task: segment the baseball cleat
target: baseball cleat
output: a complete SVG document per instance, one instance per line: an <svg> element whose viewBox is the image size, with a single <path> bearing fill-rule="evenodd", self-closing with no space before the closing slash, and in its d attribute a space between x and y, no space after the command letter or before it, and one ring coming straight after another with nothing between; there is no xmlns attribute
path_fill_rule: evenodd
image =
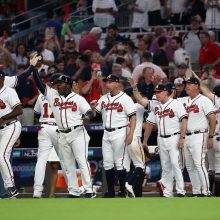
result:
<svg viewBox="0 0 220 220"><path fill-rule="evenodd" d="M125 186L128 196L128 197L133 198L135 198L135 196L132 185L130 185L126 182Z"/></svg>
<svg viewBox="0 0 220 220"><path fill-rule="evenodd" d="M119 191L118 193L118 197L122 198L126 198L127 197L127 193L125 192L123 192Z"/></svg>
<svg viewBox="0 0 220 220"><path fill-rule="evenodd" d="M0 196L0 199L16 199L19 194L19 193L15 187L10 187L8 188L6 193Z"/></svg>
<svg viewBox="0 0 220 220"><path fill-rule="evenodd" d="M95 198L96 196L97 195L93 192L94 193L86 193L84 196L84 198Z"/></svg>
<svg viewBox="0 0 220 220"><path fill-rule="evenodd" d="M158 180L156 184L158 189L159 189L160 194L161 198L163 196L163 192L165 188L166 187L162 184L163 183L159 181Z"/></svg>
<svg viewBox="0 0 220 220"><path fill-rule="evenodd" d="M69 194L64 198L80 198L80 196Z"/></svg>
<svg viewBox="0 0 220 220"><path fill-rule="evenodd" d="M175 197L185 197L185 195L180 193L177 193Z"/></svg>
<svg viewBox="0 0 220 220"><path fill-rule="evenodd" d="M103 198L115 198L115 194L113 193L105 192L103 196Z"/></svg>

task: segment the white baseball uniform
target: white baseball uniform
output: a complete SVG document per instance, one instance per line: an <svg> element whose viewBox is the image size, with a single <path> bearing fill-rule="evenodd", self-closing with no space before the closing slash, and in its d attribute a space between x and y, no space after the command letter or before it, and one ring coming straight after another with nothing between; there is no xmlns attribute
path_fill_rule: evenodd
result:
<svg viewBox="0 0 220 220"><path fill-rule="evenodd" d="M154 114L150 113L147 119L147 122L153 124L157 124L158 128L158 145L160 150L160 154L161 162L163 170L163 174L166 180L164 194L165 197L173 197L173 173L176 180L176 187L177 193L185 195L183 176L182 175L180 163L179 159L180 153L177 145L180 137L180 131L181 125L180 121L187 116L186 110L182 104L176 100L170 98L165 104L161 104L155 107ZM169 172L172 171L174 172Z"/></svg>
<svg viewBox="0 0 220 220"><path fill-rule="evenodd" d="M125 141L127 134L127 128L129 121L129 116L130 116L136 113L136 108L134 103L132 99L128 95L121 91L120 93L112 97L109 93L105 95L100 98L96 107L96 111L102 114L103 126L105 128L102 142L103 164L105 170L109 170L113 168L115 164L117 170L125 170L125 160L124 162L125 157L126 149L125 151L126 146Z"/></svg>
<svg viewBox="0 0 220 220"><path fill-rule="evenodd" d="M52 152L54 146L55 150L55 156L59 155L58 158L60 159L60 163L63 170L64 166L62 157L58 145L58 141L57 130L58 128L53 114L50 106L48 102L45 97L41 94L38 97L37 101L34 108L35 113L40 115L39 121L41 125L39 130L38 133L38 154L37 163L35 168L34 189L34 197L40 197L42 196L44 177L45 179L45 171L47 162L50 155Z"/></svg>
<svg viewBox="0 0 220 220"><path fill-rule="evenodd" d="M54 114L55 119L58 126L58 141L59 147L62 152L65 167L66 171L66 175L68 180L68 189L70 194L78 196L81 194L78 187L76 172L75 168L73 166L76 160L80 169L82 178L83 186L87 193L93 193L92 186L90 167L87 160L88 154L88 145L90 138L86 130L83 125L82 116L84 114L91 110L91 109L87 101L81 96L73 92L66 97L59 95L58 91L46 86L46 91L45 96L49 103Z"/></svg>
<svg viewBox="0 0 220 220"><path fill-rule="evenodd" d="M5 76L4 83L4 85L10 87L11 88L15 88L17 84L17 79L18 81L17 76L13 76L9 77L10 76Z"/></svg>
<svg viewBox="0 0 220 220"><path fill-rule="evenodd" d="M208 154L209 168L207 168L211 171L215 171L215 173L220 173L220 137L219 139L220 135L220 98L215 95L213 103L216 109L215 111L217 120L216 128L213 143L213 148L209 150L208 149Z"/></svg>
<svg viewBox="0 0 220 220"><path fill-rule="evenodd" d="M188 120L184 151L185 157L186 165L192 185L193 194L201 194L208 195L210 194L209 189L209 182L208 175L205 164L205 156L207 152L207 144L208 138L209 122L207 117L215 111L214 107L211 101L206 97L200 94L192 100L190 97L185 97L177 99L184 103L184 105L187 111L188 115Z"/></svg>
<svg viewBox="0 0 220 220"><path fill-rule="evenodd" d="M131 144L127 146L127 153L128 153L125 161L126 165L126 169L128 173L130 170L130 165L131 161L132 161L135 167L139 167L143 169L145 168L145 159L142 145L141 141L142 133L143 117L145 110L145 108L141 105L137 103L135 103L136 109L137 110L136 115L136 125L134 133L134 136Z"/></svg>
<svg viewBox="0 0 220 220"><path fill-rule="evenodd" d="M0 127L0 170L4 183L5 188L11 187L15 186L13 173L11 165L9 161L13 146L19 137L21 132L21 126L20 122L17 121L17 119L13 119L15 120L10 120L5 123L1 126ZM2 117L12 112L15 107L21 104L17 94L14 90L6 86L3 86L0 91L0 117Z"/></svg>

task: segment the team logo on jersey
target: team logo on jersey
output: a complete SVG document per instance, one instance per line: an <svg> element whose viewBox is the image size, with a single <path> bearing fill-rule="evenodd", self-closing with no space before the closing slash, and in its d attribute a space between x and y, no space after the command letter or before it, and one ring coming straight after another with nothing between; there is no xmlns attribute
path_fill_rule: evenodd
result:
<svg viewBox="0 0 220 220"><path fill-rule="evenodd" d="M165 109L164 111L160 111L158 107L156 107L155 110L155 115L158 115L158 118L163 118L169 116L167 117L171 118L175 117L175 114L173 110L169 108L170 109Z"/></svg>
<svg viewBox="0 0 220 220"><path fill-rule="evenodd" d="M198 113L199 112L199 108L198 105L195 104L188 107L185 107L187 112L188 113L193 112L194 113Z"/></svg>
<svg viewBox="0 0 220 220"><path fill-rule="evenodd" d="M77 105L74 101L60 102L60 99L59 98L55 98L54 102L54 106L57 107L59 107L60 110L64 109L68 109L69 108L74 112L78 111L77 110Z"/></svg>
<svg viewBox="0 0 220 220"><path fill-rule="evenodd" d="M0 109L5 109L6 108L6 104L0 99Z"/></svg>
<svg viewBox="0 0 220 220"><path fill-rule="evenodd" d="M107 104L103 101L101 104L101 108L107 110L105 111L112 110L117 110L117 112L122 112L123 111L123 107L121 103L117 102L118 103L107 103Z"/></svg>

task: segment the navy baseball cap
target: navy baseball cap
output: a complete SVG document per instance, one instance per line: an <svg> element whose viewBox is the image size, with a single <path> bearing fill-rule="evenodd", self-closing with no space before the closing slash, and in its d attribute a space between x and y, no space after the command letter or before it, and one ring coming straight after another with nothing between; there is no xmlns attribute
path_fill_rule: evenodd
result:
<svg viewBox="0 0 220 220"><path fill-rule="evenodd" d="M5 73L4 72L0 70L0 77L4 77L5 75Z"/></svg>
<svg viewBox="0 0 220 220"><path fill-rule="evenodd" d="M64 82L68 84L72 85L73 81L74 80L70 79L72 78L66 75L61 74L58 78L58 81Z"/></svg>
<svg viewBox="0 0 220 220"><path fill-rule="evenodd" d="M108 81L115 82L119 82L119 78L117 76L113 75L109 75L107 78L103 79L104 82Z"/></svg>
<svg viewBox="0 0 220 220"><path fill-rule="evenodd" d="M175 89L175 86L174 88L172 83L168 83L166 84L161 84L157 85L154 91L155 93L165 91L172 91L170 90Z"/></svg>
<svg viewBox="0 0 220 220"><path fill-rule="evenodd" d="M50 79L51 84L54 84L59 82L59 77L63 74L59 73L53 73L50 78Z"/></svg>
<svg viewBox="0 0 220 220"><path fill-rule="evenodd" d="M200 83L198 79L194 77L190 77L190 78L184 81L183 83L186 84L187 83L191 84L200 85Z"/></svg>

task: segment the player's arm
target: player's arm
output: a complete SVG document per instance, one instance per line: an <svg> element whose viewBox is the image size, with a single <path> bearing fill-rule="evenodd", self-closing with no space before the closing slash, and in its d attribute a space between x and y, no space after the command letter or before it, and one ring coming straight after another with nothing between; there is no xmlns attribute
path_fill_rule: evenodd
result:
<svg viewBox="0 0 220 220"><path fill-rule="evenodd" d="M141 105L145 107L147 106L149 101L146 97L142 97L139 91L138 92L137 84L133 78L130 78L128 79L130 84L133 89L133 94L136 101Z"/></svg>
<svg viewBox="0 0 220 220"><path fill-rule="evenodd" d="M181 119L180 128L180 137L178 143L178 148L180 149L184 147L185 133L186 135L187 125L188 119L186 115L185 117Z"/></svg>
<svg viewBox="0 0 220 220"><path fill-rule="evenodd" d="M23 114L22 106L23 105L19 104L17 105L13 108L12 112L9 113L5 115L0 118L0 124L3 124L4 121L8 121L8 120L16 118L18 116Z"/></svg>
<svg viewBox="0 0 220 220"><path fill-rule="evenodd" d="M133 139L134 132L136 125L136 113L132 114L129 118L130 118L129 122L130 120L130 129L125 141L126 145L132 144L131 143Z"/></svg>
<svg viewBox="0 0 220 220"><path fill-rule="evenodd" d="M37 70L35 68L33 71L33 77L35 81L38 88L43 95L45 94L46 90L46 86L41 79L41 78Z"/></svg>
<svg viewBox="0 0 220 220"><path fill-rule="evenodd" d="M214 99L214 95L211 91L203 82L197 75L196 73L192 71L192 73L193 77L197 78L199 80L200 84L200 89L205 96L209 98L213 103Z"/></svg>
<svg viewBox="0 0 220 220"><path fill-rule="evenodd" d="M209 125L209 130L208 145L208 149L211 149L213 146L213 139L215 131L216 125L216 116L214 112L208 115Z"/></svg>
<svg viewBox="0 0 220 220"><path fill-rule="evenodd" d="M146 122L146 124L144 133L143 144L142 142L143 149L146 148L147 148L147 143L151 133L152 133L153 127L154 125L152 123Z"/></svg>
<svg viewBox="0 0 220 220"><path fill-rule="evenodd" d="M93 111L92 110L88 110L90 111L87 111L83 118L83 124L88 124L94 117Z"/></svg>

